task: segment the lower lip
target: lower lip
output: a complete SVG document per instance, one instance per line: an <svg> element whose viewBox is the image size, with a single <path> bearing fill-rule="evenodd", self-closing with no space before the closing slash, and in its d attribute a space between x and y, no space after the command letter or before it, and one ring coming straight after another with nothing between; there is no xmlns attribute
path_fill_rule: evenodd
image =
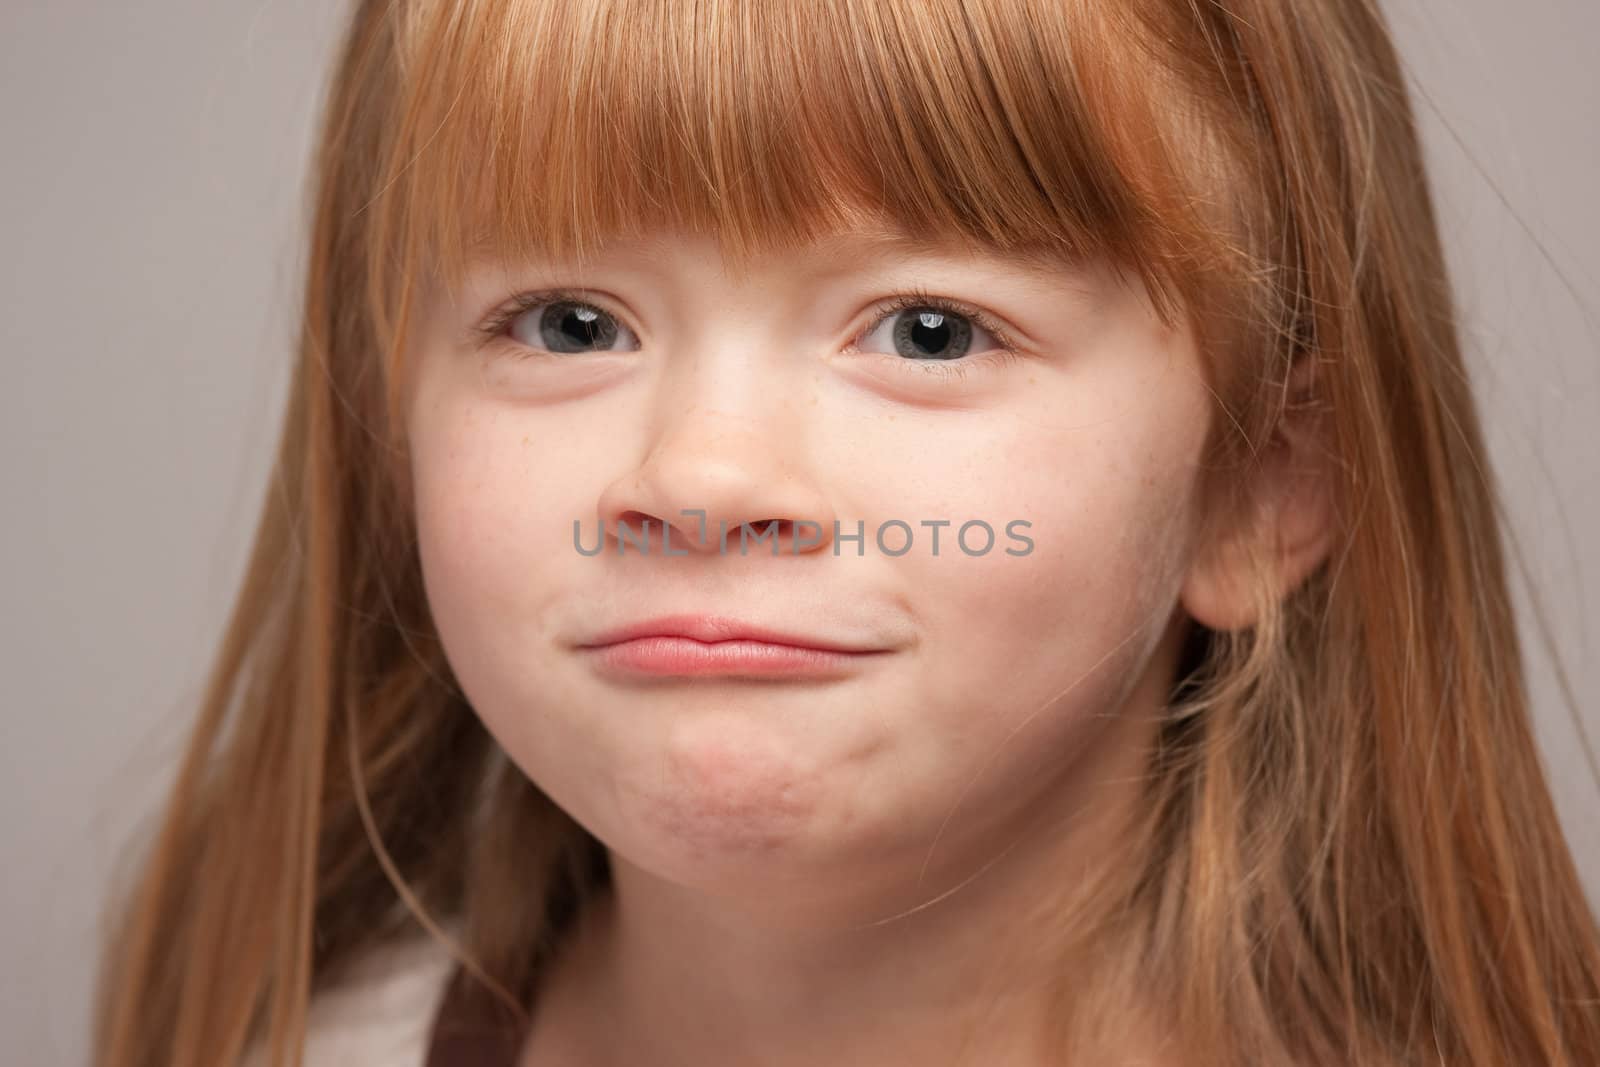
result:
<svg viewBox="0 0 1600 1067"><path fill-rule="evenodd" d="M846 652L777 644L753 640L729 640L707 643L684 637L656 636L585 648L604 668L631 674L691 677L720 676L742 676L772 678L824 677L841 675L881 652Z"/></svg>

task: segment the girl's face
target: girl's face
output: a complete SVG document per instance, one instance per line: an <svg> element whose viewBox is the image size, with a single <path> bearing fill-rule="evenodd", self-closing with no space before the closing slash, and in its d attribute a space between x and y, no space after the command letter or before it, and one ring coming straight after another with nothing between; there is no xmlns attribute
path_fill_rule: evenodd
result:
<svg viewBox="0 0 1600 1067"><path fill-rule="evenodd" d="M1116 723L1159 706L1171 681L1200 450L1211 410L1190 334L1163 329L1143 295L1099 268L1047 267L899 243L866 229L729 275L713 240L679 234L608 246L580 270L558 263L478 264L460 293L431 293L414 339L409 418L420 555L431 610L458 682L488 728L532 781L626 862L676 884L774 899L844 886L930 889L974 869L1100 757ZM586 648L615 627L680 615L717 616L867 652L789 661L756 647L744 669L673 667L690 643L634 643L629 655ZM486 342L482 330L521 293L525 306ZM919 289L925 296L897 311L890 299ZM619 554L618 523L634 532ZM741 555L739 523L753 524Z"/></svg>

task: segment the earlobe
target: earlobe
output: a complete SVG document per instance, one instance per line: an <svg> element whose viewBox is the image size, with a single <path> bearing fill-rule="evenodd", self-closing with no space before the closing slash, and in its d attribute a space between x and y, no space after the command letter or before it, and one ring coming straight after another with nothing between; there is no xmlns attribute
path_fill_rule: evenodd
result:
<svg viewBox="0 0 1600 1067"><path fill-rule="evenodd" d="M1212 545L1202 545L1191 562L1180 596L1185 611L1199 623L1213 630L1237 630L1255 624L1262 609L1262 596L1280 601L1299 587L1328 556L1334 535L1333 452L1326 412L1314 403L1298 403L1289 408L1263 451L1248 487L1249 512L1222 531ZM1290 379L1299 396L1309 393L1309 360Z"/></svg>
<svg viewBox="0 0 1600 1067"><path fill-rule="evenodd" d="M1215 547L1192 562L1179 597L1186 613L1198 623L1214 631L1232 631L1250 626L1256 615L1255 592L1247 583L1251 563L1239 542L1231 540L1225 544Z"/></svg>

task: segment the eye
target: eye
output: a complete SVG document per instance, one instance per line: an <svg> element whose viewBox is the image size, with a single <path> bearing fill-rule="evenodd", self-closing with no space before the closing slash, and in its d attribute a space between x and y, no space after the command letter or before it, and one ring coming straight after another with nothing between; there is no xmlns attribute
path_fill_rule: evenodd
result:
<svg viewBox="0 0 1600 1067"><path fill-rule="evenodd" d="M875 337L881 337L898 363L913 365L917 371L945 377L963 377L969 365L1008 361L1019 356L1004 330L985 313L970 305L917 290L891 299L871 325L853 344L858 348Z"/></svg>
<svg viewBox="0 0 1600 1067"><path fill-rule="evenodd" d="M589 352L623 351L638 347L638 340L632 331L590 297L578 291L563 289L519 294L498 310L478 329L486 344L504 338L516 343L521 357L581 354ZM615 348L620 339L625 347Z"/></svg>

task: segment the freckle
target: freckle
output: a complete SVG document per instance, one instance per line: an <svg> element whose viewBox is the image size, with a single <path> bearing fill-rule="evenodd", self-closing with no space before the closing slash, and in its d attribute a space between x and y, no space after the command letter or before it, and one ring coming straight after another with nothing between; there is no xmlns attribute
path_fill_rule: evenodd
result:
<svg viewBox="0 0 1600 1067"><path fill-rule="evenodd" d="M522 444L527 445L529 441L528 435L522 438Z"/></svg>

